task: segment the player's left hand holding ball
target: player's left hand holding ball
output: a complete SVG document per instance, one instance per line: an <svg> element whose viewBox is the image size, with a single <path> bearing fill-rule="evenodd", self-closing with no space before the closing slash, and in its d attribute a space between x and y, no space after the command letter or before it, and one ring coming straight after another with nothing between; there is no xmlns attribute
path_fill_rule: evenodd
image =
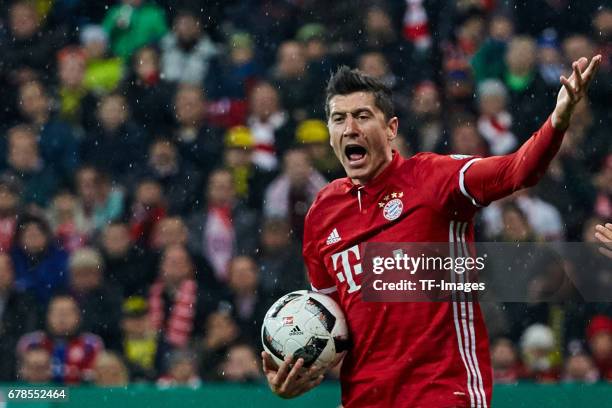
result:
<svg viewBox="0 0 612 408"><path fill-rule="evenodd" d="M270 387L273 392L279 396L287 399L296 397L306 392L319 385L323 379L327 367L320 367L313 365L309 368L304 368L304 358L298 358L294 365L292 356L287 356L279 368L274 362L272 358L267 352L263 351L262 356L263 369Z"/></svg>

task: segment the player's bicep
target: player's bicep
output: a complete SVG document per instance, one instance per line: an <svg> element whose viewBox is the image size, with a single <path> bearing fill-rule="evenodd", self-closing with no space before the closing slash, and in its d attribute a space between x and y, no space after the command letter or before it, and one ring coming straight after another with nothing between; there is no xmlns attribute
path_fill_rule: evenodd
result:
<svg viewBox="0 0 612 408"><path fill-rule="evenodd" d="M478 200L477 195L473 194L472 188L467 181L467 175L473 165L482 159L481 158L461 155L445 155L427 154L424 161L421 176L422 182L428 186L427 190L433 194L432 198L434 207L454 218L470 218L483 205Z"/></svg>
<svg viewBox="0 0 612 408"><path fill-rule="evenodd" d="M308 234L305 234L305 238L303 246L303 256L305 265L307 270L307 274L312 290L328 295L337 291L336 282L327 270L317 248L315 239L308 237Z"/></svg>
<svg viewBox="0 0 612 408"><path fill-rule="evenodd" d="M323 263L317 258L310 256L308 257L304 254L307 272L311 287L312 290L323 294L329 295L337 291L336 282L328 273Z"/></svg>

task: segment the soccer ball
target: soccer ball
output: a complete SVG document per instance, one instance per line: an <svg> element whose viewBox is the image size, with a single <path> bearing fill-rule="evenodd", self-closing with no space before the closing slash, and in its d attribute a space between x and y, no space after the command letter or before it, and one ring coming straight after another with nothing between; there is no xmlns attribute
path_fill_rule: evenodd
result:
<svg viewBox="0 0 612 408"><path fill-rule="evenodd" d="M321 367L331 367L341 360L348 348L348 332L344 315L337 303L331 297L318 293L305 290L288 293L273 304L266 314L262 328L262 342L265 351L272 356L273 360L279 365L284 361L285 356L292 355L294 363L299 358L304 358L304 367L310 367L313 363Z"/></svg>

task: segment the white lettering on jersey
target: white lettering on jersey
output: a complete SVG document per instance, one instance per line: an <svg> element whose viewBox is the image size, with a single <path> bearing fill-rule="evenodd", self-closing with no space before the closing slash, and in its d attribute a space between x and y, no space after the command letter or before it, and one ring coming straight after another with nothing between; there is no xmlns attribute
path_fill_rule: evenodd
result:
<svg viewBox="0 0 612 408"><path fill-rule="evenodd" d="M338 253L332 254L331 258L334 270L338 279L341 283L347 282L348 286L348 293L354 292L360 289L362 287L355 283L354 276L362 274L362 268L361 263L356 263L352 267L350 260L350 253L353 253L356 261L360 261L359 245L355 245L352 247ZM342 271L339 271L338 259L341 260Z"/></svg>

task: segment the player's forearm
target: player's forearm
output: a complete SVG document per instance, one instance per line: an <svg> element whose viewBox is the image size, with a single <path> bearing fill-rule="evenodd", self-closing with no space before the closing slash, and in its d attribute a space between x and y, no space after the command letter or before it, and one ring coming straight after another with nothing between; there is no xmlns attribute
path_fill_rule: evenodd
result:
<svg viewBox="0 0 612 408"><path fill-rule="evenodd" d="M475 162L465 173L465 184L467 189L477 202L485 205L523 188L535 185L541 178L561 146L564 132L554 127L549 117L542 127L515 152L509 155L488 157Z"/></svg>

